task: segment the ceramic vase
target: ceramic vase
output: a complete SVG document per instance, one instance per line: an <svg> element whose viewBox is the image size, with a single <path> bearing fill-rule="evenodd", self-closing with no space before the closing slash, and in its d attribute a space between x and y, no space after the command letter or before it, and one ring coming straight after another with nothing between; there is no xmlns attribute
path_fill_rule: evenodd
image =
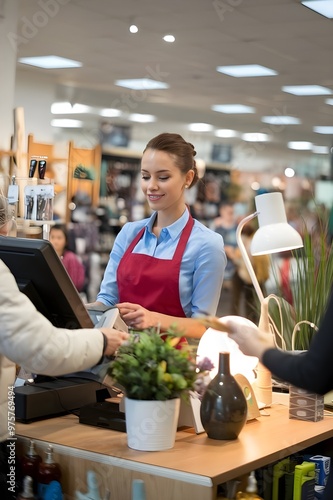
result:
<svg viewBox="0 0 333 500"><path fill-rule="evenodd" d="M128 446L133 449L143 451L158 451L170 449L174 446L178 423L180 404L180 399L178 398L162 401L147 401L125 398L126 429Z"/></svg>
<svg viewBox="0 0 333 500"><path fill-rule="evenodd" d="M200 411L200 415L203 427L209 438L221 440L231 440L236 439L246 422L247 418L247 402L242 390L230 372L230 354L227 352L219 352L219 367L218 372L214 379L209 383L203 396Z"/></svg>

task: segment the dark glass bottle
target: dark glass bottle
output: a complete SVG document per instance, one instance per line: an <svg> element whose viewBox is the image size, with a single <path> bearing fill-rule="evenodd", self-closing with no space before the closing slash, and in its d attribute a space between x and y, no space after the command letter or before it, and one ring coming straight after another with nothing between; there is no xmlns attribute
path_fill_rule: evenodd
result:
<svg viewBox="0 0 333 500"><path fill-rule="evenodd" d="M214 379L209 383L203 396L200 411L200 415L203 426L209 438L221 440L229 440L236 439L246 422L247 416L247 402L242 390L230 372L230 354L227 352L219 352L219 367L218 372Z"/></svg>
<svg viewBox="0 0 333 500"><path fill-rule="evenodd" d="M38 498L43 500L47 486L52 481L56 481L60 482L61 476L61 470L59 464L55 462L53 454L53 448L50 444L46 450L46 454L45 461L39 464L38 481Z"/></svg>
<svg viewBox="0 0 333 500"><path fill-rule="evenodd" d="M29 444L29 448L27 452L23 457L21 462L22 468L22 473L23 477L28 476L32 477L33 483L33 489L36 494L37 490L38 475L39 465L42 460L41 456L36 452L34 440L30 440Z"/></svg>

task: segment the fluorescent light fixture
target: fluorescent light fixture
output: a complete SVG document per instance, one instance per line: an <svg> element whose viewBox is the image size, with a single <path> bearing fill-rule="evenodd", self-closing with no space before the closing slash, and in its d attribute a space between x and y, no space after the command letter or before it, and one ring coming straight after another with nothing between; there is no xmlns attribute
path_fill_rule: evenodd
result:
<svg viewBox="0 0 333 500"><path fill-rule="evenodd" d="M152 80L147 78L143 78L141 79L130 79L116 80L115 85L127 88L134 90L145 90L166 89L170 86L164 82Z"/></svg>
<svg viewBox="0 0 333 500"><path fill-rule="evenodd" d="M212 105L211 110L227 114L241 114L254 113L256 112L255 108L248 106L240 104L231 104L221 105L223 104Z"/></svg>
<svg viewBox="0 0 333 500"><path fill-rule="evenodd" d="M169 35L165 35L163 38L163 40L169 43L171 43L175 42L175 37L173 35L167 34Z"/></svg>
<svg viewBox="0 0 333 500"><path fill-rule="evenodd" d="M268 134L260 133L245 133L241 135L242 140L250 142L266 142L270 140L270 138Z"/></svg>
<svg viewBox="0 0 333 500"><path fill-rule="evenodd" d="M284 172L285 176L289 178L291 178L295 176L295 170L293 168L289 167L287 167Z"/></svg>
<svg viewBox="0 0 333 500"><path fill-rule="evenodd" d="M321 134L333 134L333 126L314 126L313 129L314 132Z"/></svg>
<svg viewBox="0 0 333 500"><path fill-rule="evenodd" d="M302 1L301 3L306 7L332 20L333 16L333 4L332 0L311 0L309 1Z"/></svg>
<svg viewBox="0 0 333 500"><path fill-rule="evenodd" d="M235 137L239 134L234 130L228 129L217 129L214 134L215 134L216 137L226 138L230 138Z"/></svg>
<svg viewBox="0 0 333 500"><path fill-rule="evenodd" d="M100 111L100 116L107 117L117 117L121 116L122 112L120 110L113 108L105 108Z"/></svg>
<svg viewBox="0 0 333 500"><path fill-rule="evenodd" d="M81 67L82 63L78 61L73 60L52 55L48 56L26 57L19 58L18 61L20 63L29 65L45 69L61 69Z"/></svg>
<svg viewBox="0 0 333 500"><path fill-rule="evenodd" d="M274 76L278 74L275 70L256 64L246 65L222 66L218 66L216 69L218 72L226 74L230 76L237 77L251 77L270 76Z"/></svg>
<svg viewBox="0 0 333 500"><path fill-rule="evenodd" d="M301 124L301 120L295 117L289 116L279 116L276 115L272 116L264 116L261 118L261 122L273 125L292 125Z"/></svg>
<svg viewBox="0 0 333 500"><path fill-rule="evenodd" d="M317 85L299 85L297 86L283 86L282 89L284 92L299 96L306 96L325 95L329 95L333 93L331 89Z"/></svg>
<svg viewBox="0 0 333 500"><path fill-rule="evenodd" d="M132 113L134 114L130 114L128 118L131 122L132 121L143 123L147 123L156 121L156 117L154 115L146 114Z"/></svg>
<svg viewBox="0 0 333 500"><path fill-rule="evenodd" d="M329 98L325 100L326 104L333 105L333 99L331 98Z"/></svg>
<svg viewBox="0 0 333 500"><path fill-rule="evenodd" d="M93 109L89 106L77 103L73 104L73 105L69 102L56 102L51 105L51 113L54 114L71 114L90 113Z"/></svg>
<svg viewBox="0 0 333 500"><path fill-rule="evenodd" d="M51 120L51 126L55 127L66 128L80 128L83 126L83 122L81 120L67 119L55 119Z"/></svg>
<svg viewBox="0 0 333 500"><path fill-rule="evenodd" d="M188 127L190 131L199 132L208 132L213 130L213 126L211 124L203 123L190 123Z"/></svg>
<svg viewBox="0 0 333 500"><path fill-rule="evenodd" d="M317 154L328 154L329 152L329 147L325 146L321 146L313 145L312 147L312 151Z"/></svg>
<svg viewBox="0 0 333 500"><path fill-rule="evenodd" d="M301 141L292 141L287 143L287 145L289 149L298 150L311 150L313 145L312 144L311 142Z"/></svg>

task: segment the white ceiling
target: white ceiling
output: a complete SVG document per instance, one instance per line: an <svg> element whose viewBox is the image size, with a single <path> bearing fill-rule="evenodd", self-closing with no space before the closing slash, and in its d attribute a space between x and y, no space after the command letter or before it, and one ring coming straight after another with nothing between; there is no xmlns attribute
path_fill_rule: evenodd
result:
<svg viewBox="0 0 333 500"><path fill-rule="evenodd" d="M18 34L24 38L18 46L18 57L53 54L81 61L83 68L60 70L43 70L19 64L21 79L25 71L43 72L51 75L57 83L58 100L68 100L94 106L117 107L125 111L155 114L160 125L171 131L173 125L178 128L190 122L207 122L218 128L234 129L240 132L268 132L272 137L272 147L283 155L287 150L287 141L310 141L317 145L330 146L333 137L312 132L313 126L333 126L333 107L324 103L328 96L298 97L280 91L283 85L317 84L333 89L333 21L319 15L301 5L299 0L57 0L50 2L38 0L20 0ZM256 63L278 71L278 77L235 78L218 73L215 66ZM115 79L146 77L163 80L171 86L168 90L134 92L114 85ZM240 115L228 115L215 112L210 109L213 104L240 103L256 107L256 114ZM261 123L262 115L292 115L302 120L302 125L271 126ZM132 36L127 29L132 20L141 28L138 34ZM164 42L162 38L168 32L177 37L174 44ZM34 27L28 38L25 28L28 19ZM43 5L53 5L54 10L48 11Z"/></svg>

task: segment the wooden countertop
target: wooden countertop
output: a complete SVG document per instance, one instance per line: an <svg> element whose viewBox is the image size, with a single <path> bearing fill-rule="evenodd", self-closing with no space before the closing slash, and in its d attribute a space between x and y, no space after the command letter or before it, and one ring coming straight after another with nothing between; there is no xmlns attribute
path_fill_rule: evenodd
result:
<svg viewBox="0 0 333 500"><path fill-rule="evenodd" d="M128 448L125 433L80 424L78 418L72 415L40 421L28 424L16 423L16 435L72 448L101 455L135 463L141 466L147 465L147 469L158 467L209 478L212 484L219 484L280 459L317 443L333 437L333 418L326 415L323 421L311 422L289 419L288 408L282 405L273 405L267 410L267 415L246 423L237 440L227 441L210 440L205 433L197 435L190 428L178 431L174 448L168 451L152 452L140 452Z"/></svg>

